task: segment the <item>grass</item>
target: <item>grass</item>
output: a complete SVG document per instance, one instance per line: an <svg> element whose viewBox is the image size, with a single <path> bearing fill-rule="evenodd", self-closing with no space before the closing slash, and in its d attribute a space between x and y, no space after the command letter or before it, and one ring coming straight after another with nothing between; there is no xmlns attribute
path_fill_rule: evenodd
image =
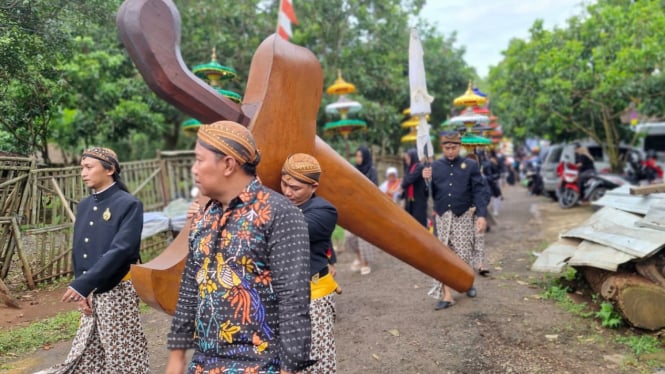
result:
<svg viewBox="0 0 665 374"><path fill-rule="evenodd" d="M344 229L340 226L336 226L334 231L333 232L332 237L332 241L335 248L339 248L344 245Z"/></svg>
<svg viewBox="0 0 665 374"><path fill-rule="evenodd" d="M19 327L7 330L0 331L0 362L4 362L24 353L32 352L40 348L65 340L69 340L74 337L79 326L80 312L75 311L61 313L43 320L36 322L24 327ZM140 302L139 309L141 313L147 312L150 308L146 303ZM4 369L1 364L0 369Z"/></svg>
<svg viewBox="0 0 665 374"><path fill-rule="evenodd" d="M642 335L640 336L627 336L629 337L620 336L616 338L616 342L627 346L633 351L635 355L639 356L648 353L656 353L662 349L662 345L658 338L654 336L648 335Z"/></svg>
<svg viewBox="0 0 665 374"><path fill-rule="evenodd" d="M19 327L0 332L0 359L5 359L9 357L24 353L33 351L40 347L46 346L55 343L59 341L71 339L75 334L78 327L80 315L79 311L71 311L69 312L61 313L41 321L33 323L25 327Z"/></svg>
<svg viewBox="0 0 665 374"><path fill-rule="evenodd" d="M625 325L622 317L614 308L613 304L604 300L596 294L591 296L591 305L585 302L577 303L569 296L570 287L562 285L578 281L581 275L573 268L569 268L560 278L548 278L543 284L541 298L555 301L558 306L571 313L586 319L592 318L599 321L602 326L609 329L616 329ZM642 357L652 354L665 357L665 348L658 337L646 334L641 334L636 329L633 336L633 330L623 330L631 336L617 336L613 334L615 343L624 345L630 349L635 356L625 358L623 364L627 368L633 369L646 366L651 368L662 366L665 361L659 360L641 360ZM595 344L599 344L599 336L593 338Z"/></svg>

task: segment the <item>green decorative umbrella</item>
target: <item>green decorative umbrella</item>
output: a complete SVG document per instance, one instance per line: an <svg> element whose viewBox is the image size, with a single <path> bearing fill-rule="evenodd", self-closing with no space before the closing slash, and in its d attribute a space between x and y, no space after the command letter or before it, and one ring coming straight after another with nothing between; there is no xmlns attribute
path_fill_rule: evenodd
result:
<svg viewBox="0 0 665 374"><path fill-rule="evenodd" d="M207 63L198 65L193 68L192 72L201 79L208 80L210 85L216 88L220 86L221 81L235 78L238 75L235 69L222 65L217 61L216 54L216 48L213 48L212 52L211 61Z"/></svg>
<svg viewBox="0 0 665 374"><path fill-rule="evenodd" d="M230 67L224 66L220 64L216 61L212 61L205 64L196 65L193 69L194 74L198 76L203 79L218 80L230 79L237 76L236 70Z"/></svg>
<svg viewBox="0 0 665 374"><path fill-rule="evenodd" d="M462 145L469 146L484 146L492 144L491 140L484 137L469 133L466 133L461 137Z"/></svg>
<svg viewBox="0 0 665 374"><path fill-rule="evenodd" d="M367 125L365 121L356 119L343 119L333 122L329 122L324 125L324 131L334 131L338 132L343 136L345 140L346 156L347 160L349 157L349 150L348 135L353 131L359 129L366 128Z"/></svg>
<svg viewBox="0 0 665 374"><path fill-rule="evenodd" d="M224 96L228 98L236 103L240 103L242 101L242 97L238 94L235 92L229 90L225 90L215 86L215 90L223 96Z"/></svg>
<svg viewBox="0 0 665 374"><path fill-rule="evenodd" d="M366 127L366 122L362 120L354 119L344 119L333 122L330 122L325 125L323 129L326 131L336 131L341 133L345 138L348 137L349 133L357 129L364 128Z"/></svg>
<svg viewBox="0 0 665 374"><path fill-rule="evenodd" d="M189 118L181 123L181 126L184 132L188 135L196 135L196 134L198 130L201 125L201 122L196 119L192 118Z"/></svg>

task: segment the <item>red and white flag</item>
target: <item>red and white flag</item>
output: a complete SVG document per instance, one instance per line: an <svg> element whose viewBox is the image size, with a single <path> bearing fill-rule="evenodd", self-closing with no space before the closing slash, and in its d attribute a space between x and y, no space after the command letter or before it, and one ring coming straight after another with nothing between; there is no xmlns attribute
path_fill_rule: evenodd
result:
<svg viewBox="0 0 665 374"><path fill-rule="evenodd" d="M278 15L278 21L277 32L283 39L288 40L292 37L292 33L291 24L298 24L296 16L292 4L292 0L280 0L280 7Z"/></svg>

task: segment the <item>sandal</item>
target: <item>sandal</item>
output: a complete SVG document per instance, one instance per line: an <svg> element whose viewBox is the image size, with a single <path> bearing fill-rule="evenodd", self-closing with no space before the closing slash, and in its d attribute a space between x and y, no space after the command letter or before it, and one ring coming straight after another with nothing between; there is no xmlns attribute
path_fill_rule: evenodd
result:
<svg viewBox="0 0 665 374"><path fill-rule="evenodd" d="M481 268L481 269L478 270L478 274L484 277L488 277L490 273L490 270Z"/></svg>
<svg viewBox="0 0 665 374"><path fill-rule="evenodd" d="M455 303L454 299L453 301L451 301L439 300L435 306L434 310L439 310L448 308L454 305Z"/></svg>

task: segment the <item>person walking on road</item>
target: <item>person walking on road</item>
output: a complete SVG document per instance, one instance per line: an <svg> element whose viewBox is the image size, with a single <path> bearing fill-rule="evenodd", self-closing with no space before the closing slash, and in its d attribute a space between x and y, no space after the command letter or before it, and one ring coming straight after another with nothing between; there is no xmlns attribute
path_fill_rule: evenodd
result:
<svg viewBox="0 0 665 374"><path fill-rule="evenodd" d="M332 244L332 236L337 220L337 209L326 200L315 194L322 172L319 162L312 156L301 152L288 157L282 168L281 185L282 193L303 212L309 230L310 252L311 296L310 309L312 332L310 358L318 362L299 373L308 374L328 373L333 374L337 372L334 327L336 315L334 299L334 294L341 291L334 278L336 257Z"/></svg>
<svg viewBox="0 0 665 374"><path fill-rule="evenodd" d="M310 292L310 257L308 227L302 212L284 196L262 185L256 177L256 168L261 158L251 133L246 127L231 121L221 121L200 127L195 148L195 161L192 167L195 182L201 194L210 198L204 209L194 210L189 237L189 251L182 276L178 299L167 343L169 354L166 374L199 373L290 373L300 371L314 363L310 358L311 323L309 314ZM191 361L188 365L185 358L186 349L195 349Z"/></svg>
<svg viewBox="0 0 665 374"><path fill-rule="evenodd" d="M72 252L74 279L62 297L62 302L77 303L81 316L79 326L70 351L64 363L39 372L37 374L94 373L149 373L148 344L141 325L139 310L139 298L130 279L130 265L138 262L143 222L143 206L140 200L130 194L120 177L121 168L116 153L109 148L95 147L83 152L81 159L81 176L86 186L93 190L93 194L83 199L78 205L74 231Z"/></svg>
<svg viewBox="0 0 665 374"><path fill-rule="evenodd" d="M440 138L444 157L433 162L431 166L423 168L422 176L426 180L431 180L432 195L434 202L436 232L439 239L448 246L469 265L480 263L482 259L473 258L478 252L474 251L474 243L475 233L483 233L486 227L487 204L485 187L478 163L473 160L460 156L461 144L461 138L458 132L443 132ZM435 309L445 309L455 304L450 287L437 282L428 294L438 300ZM477 292L473 285L467 292L467 297L476 297Z"/></svg>
<svg viewBox="0 0 665 374"><path fill-rule="evenodd" d="M401 185L405 202L404 209L422 225L427 228L428 226L427 218L428 192L425 181L422 176L422 172L423 164L419 161L416 148L411 148L403 155L404 167L404 175Z"/></svg>
<svg viewBox="0 0 665 374"><path fill-rule="evenodd" d="M351 265L351 270L355 272L359 271L361 275L367 275L371 273L370 263L374 257L375 248L372 244L346 230L345 234L346 238L345 243L345 247L350 248L355 252L356 258ZM367 177L372 183L378 186L378 177L377 172L373 165L371 154L369 150L366 146L361 146L356 151L355 158L355 162L357 170Z"/></svg>

